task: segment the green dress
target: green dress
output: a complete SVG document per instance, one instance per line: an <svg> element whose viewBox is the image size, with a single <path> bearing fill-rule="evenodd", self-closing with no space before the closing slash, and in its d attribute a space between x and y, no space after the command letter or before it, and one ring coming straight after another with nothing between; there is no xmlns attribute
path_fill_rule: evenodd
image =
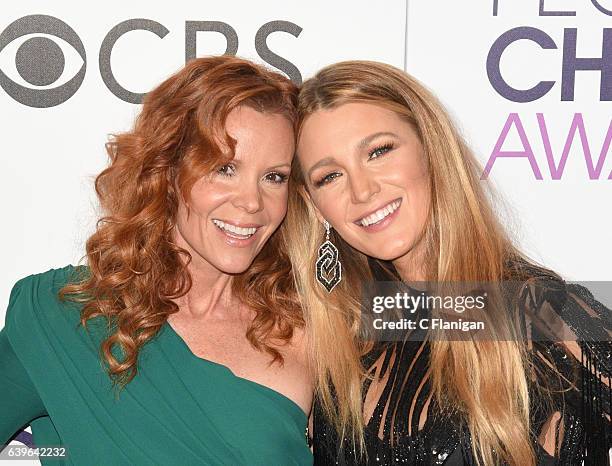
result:
<svg viewBox="0 0 612 466"><path fill-rule="evenodd" d="M140 351L137 375L117 397L99 358L99 346L107 328L100 317L88 323L89 333L79 324L80 304L58 301L57 292L78 268L69 266L29 276L18 281L12 289L4 328L0 333L0 445L6 444L22 426L31 425L34 443L39 447L65 446L67 456L62 460L42 459L42 464L111 465L311 465L313 460L304 435L307 421L304 411L290 399L270 388L237 376L226 366L197 357L168 323Z"/></svg>

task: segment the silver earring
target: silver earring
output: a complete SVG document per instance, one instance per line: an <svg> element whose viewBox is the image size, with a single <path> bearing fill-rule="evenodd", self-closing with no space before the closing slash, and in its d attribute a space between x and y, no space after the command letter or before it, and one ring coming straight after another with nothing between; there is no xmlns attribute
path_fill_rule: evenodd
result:
<svg viewBox="0 0 612 466"><path fill-rule="evenodd" d="M338 250L334 244L329 240L330 230L330 225L325 219L324 224L326 231L326 241L318 248L318 257L316 263L316 280L330 293L336 285L341 281L341 276L342 268L340 263Z"/></svg>

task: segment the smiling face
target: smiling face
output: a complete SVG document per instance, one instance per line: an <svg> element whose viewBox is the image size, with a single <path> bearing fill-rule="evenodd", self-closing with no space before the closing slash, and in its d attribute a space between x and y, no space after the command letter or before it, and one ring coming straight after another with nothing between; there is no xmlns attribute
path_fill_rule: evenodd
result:
<svg viewBox="0 0 612 466"><path fill-rule="evenodd" d="M245 271L283 220L287 207L287 181L294 152L294 131L291 123L284 115L259 112L249 107L242 106L230 111L226 121L226 131L236 142L235 155L232 161L217 170L210 176L199 179L192 188L189 208L180 200L175 233L178 244L190 252L193 259L192 266L207 269L211 267L223 273L233 274Z"/></svg>
<svg viewBox="0 0 612 466"><path fill-rule="evenodd" d="M430 198L428 170L421 143L413 127L391 110L370 103L347 103L334 108L316 111L305 119L298 143L297 153L309 194L321 220L326 219L331 225L352 247L374 258L399 262L413 251L426 223Z"/></svg>

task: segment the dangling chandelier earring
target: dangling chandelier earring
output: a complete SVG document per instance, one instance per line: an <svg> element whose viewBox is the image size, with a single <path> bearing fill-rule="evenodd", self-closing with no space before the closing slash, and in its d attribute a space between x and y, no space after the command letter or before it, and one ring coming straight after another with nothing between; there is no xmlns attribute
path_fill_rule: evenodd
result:
<svg viewBox="0 0 612 466"><path fill-rule="evenodd" d="M342 269L337 248L330 240L330 225L325 219L324 224L326 231L326 241L318 248L318 257L316 263L316 280L330 293L336 285L341 281L341 273Z"/></svg>

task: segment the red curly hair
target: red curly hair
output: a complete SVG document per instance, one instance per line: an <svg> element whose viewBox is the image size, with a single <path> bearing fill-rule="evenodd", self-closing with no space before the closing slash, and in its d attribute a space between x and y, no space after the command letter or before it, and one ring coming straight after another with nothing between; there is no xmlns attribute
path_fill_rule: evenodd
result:
<svg viewBox="0 0 612 466"><path fill-rule="evenodd" d="M106 147L111 163L96 178L95 187L103 212L94 233L86 242L87 275L65 285L59 292L59 299L82 303L81 324L86 328L89 319L101 316L107 319L110 334L101 342L100 355L114 386L124 387L137 373L137 361L140 348L160 330L170 314L178 311L178 307L172 300L188 293L193 283L187 266L192 258L187 251L173 243L172 234L178 209L179 193L187 201L195 182L232 158L236 142L225 132L225 120L232 109L244 105L259 111L285 115L295 127L297 88L288 78L246 60L229 56L196 58L145 96L142 109L131 131L112 136ZM233 291L240 300L255 311L256 315L247 333L247 338L255 348L268 352L274 360L282 362L282 355L268 343L272 340L290 341L295 327L303 327L303 322L284 242L284 231L282 227L274 233L248 270L233 280ZM119 359L112 354L112 349L121 349L123 357Z"/></svg>

